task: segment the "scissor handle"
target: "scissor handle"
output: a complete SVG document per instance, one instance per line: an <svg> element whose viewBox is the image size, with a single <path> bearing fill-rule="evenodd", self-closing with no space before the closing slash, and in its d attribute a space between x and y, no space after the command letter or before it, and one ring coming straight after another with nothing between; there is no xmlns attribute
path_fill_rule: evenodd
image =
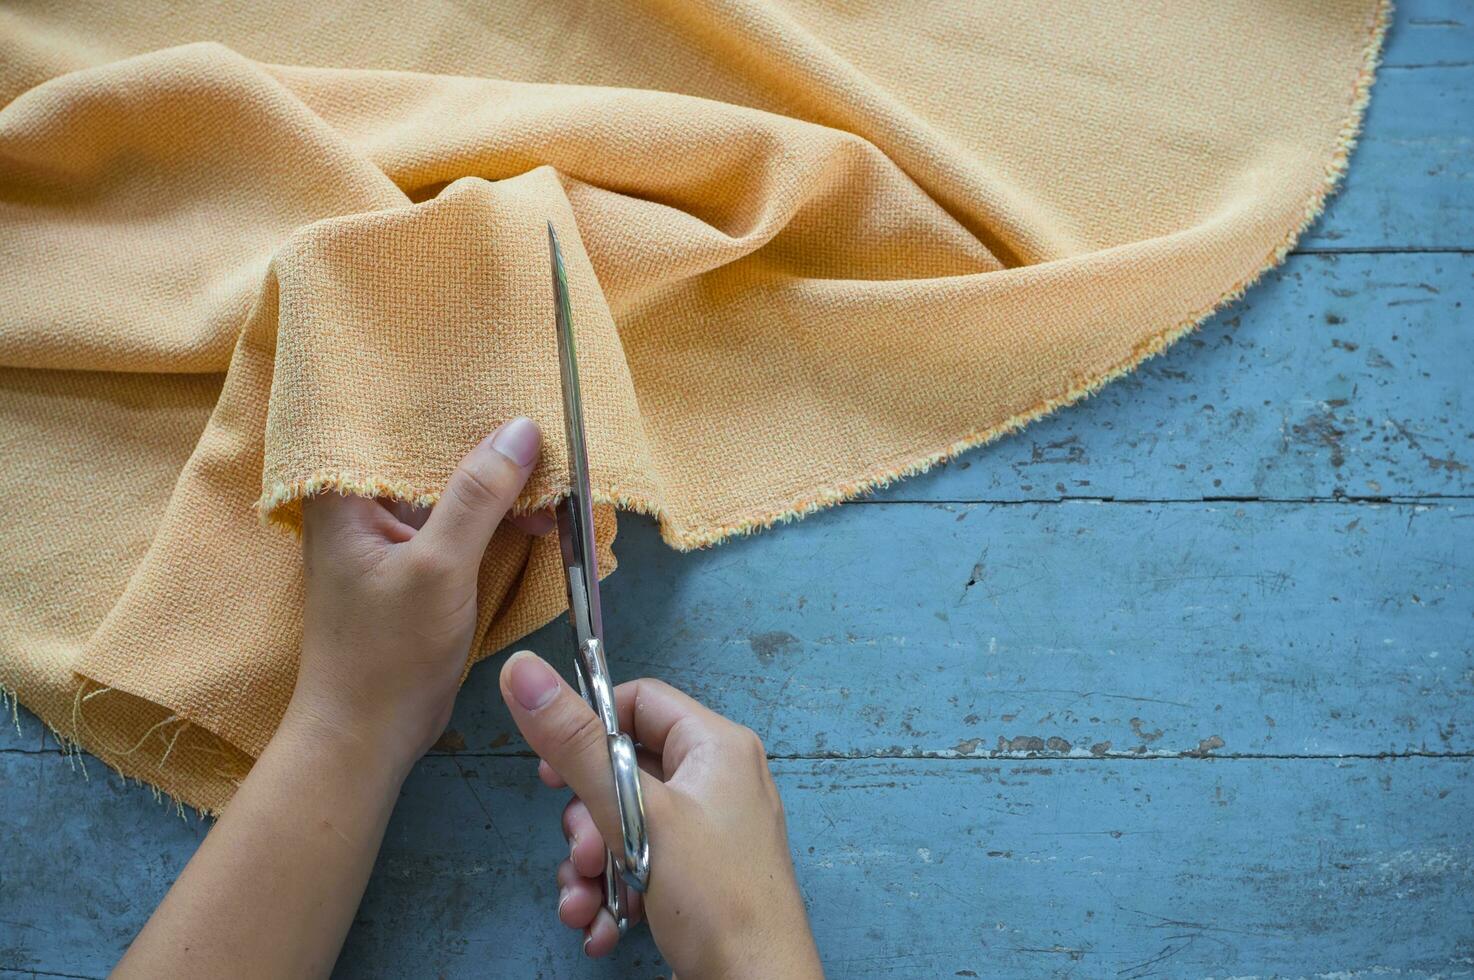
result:
<svg viewBox="0 0 1474 980"><path fill-rule="evenodd" d="M602 646L597 637L589 637L578 649L577 673L581 694L599 716L604 726L621 826L621 846L618 855L612 847L607 851L604 879L605 905L623 935L629 925L628 887L644 893L648 885L650 870L650 855L636 749L630 737L619 729L617 712Z"/></svg>

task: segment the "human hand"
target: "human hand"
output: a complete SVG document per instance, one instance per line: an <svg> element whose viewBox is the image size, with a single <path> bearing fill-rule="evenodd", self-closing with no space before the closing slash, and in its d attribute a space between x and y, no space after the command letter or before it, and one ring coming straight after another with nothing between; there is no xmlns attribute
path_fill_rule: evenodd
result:
<svg viewBox="0 0 1474 980"><path fill-rule="evenodd" d="M681 980L711 977L823 977L789 852L783 809L758 736L661 681L642 679L617 686L615 696L621 726L640 745L643 796L652 860L650 888L639 900L661 952ZM563 830L570 843L570 858L558 867L559 917L569 927L586 931L585 953L604 956L618 943L618 929L601 902L605 841L621 839L604 727L592 710L549 665L530 652L518 652L503 666L499 685L515 723L540 759L539 775L550 787L570 786L576 795L564 811Z"/></svg>
<svg viewBox="0 0 1474 980"><path fill-rule="evenodd" d="M324 492L303 502L303 550L306 584L301 666L286 720L325 736L368 747L405 773L444 730L468 656L476 621L478 569L490 540L527 480L540 452L540 433L531 419L517 418L500 427L464 458L432 510L400 503ZM544 514L515 519L526 531L547 533L552 520Z"/></svg>

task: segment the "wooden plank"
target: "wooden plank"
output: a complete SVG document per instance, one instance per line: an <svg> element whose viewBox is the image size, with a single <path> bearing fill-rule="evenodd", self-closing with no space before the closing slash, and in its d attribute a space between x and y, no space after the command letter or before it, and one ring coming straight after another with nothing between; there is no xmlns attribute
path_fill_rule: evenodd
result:
<svg viewBox="0 0 1474 980"><path fill-rule="evenodd" d="M845 506L781 530L690 555L672 553L644 521L626 520L614 548L623 565L605 583L605 613L612 667L620 679L642 674L668 679L757 730L779 756L1090 755L1182 754L1335 755L1474 752L1474 652L1469 557L1474 554L1474 501L1438 505L1070 504ZM472 751L514 751L518 744L497 692L494 666L474 670L451 723ZM569 669L565 627L555 623L526 641Z"/></svg>
<svg viewBox="0 0 1474 980"><path fill-rule="evenodd" d="M774 764L789 811L799 875L831 977L1121 976L1370 974L1383 967L1414 977L1466 970L1474 935L1474 825L1474 760L1203 760L1181 759L1010 763L936 760L790 761ZM537 786L530 759L438 757L423 762L410 779L341 965L340 976L662 976L666 973L646 934L636 935L612 964L585 970L574 937L554 922L553 869L565 852L557 821L563 795ZM106 972L196 846L202 826L169 816L140 788L121 789L115 776L84 783L51 757L2 755L3 783L26 787L27 806L0 808L0 834L30 846L8 849L2 880L5 938L0 967L98 978Z"/></svg>
<svg viewBox="0 0 1474 980"><path fill-rule="evenodd" d="M1087 400L939 469L876 493L880 500L1021 500L1098 497L1149 499L1407 497L1474 494L1474 403L1468 392L1468 366L1474 358L1474 255L1390 255L1294 256L1240 301L1164 354Z"/></svg>
<svg viewBox="0 0 1474 980"><path fill-rule="evenodd" d="M6 843L0 881L0 967L22 973L30 970L72 976L101 977L109 970L204 835L205 825L192 818L188 825L137 783L127 787L95 759L87 758L86 773L54 751L10 750L0 753L0 836Z"/></svg>
<svg viewBox="0 0 1474 980"><path fill-rule="evenodd" d="M1474 7L1466 0L1404 0L1395 5L1394 18L1362 134L1341 193L1330 204L1320 222L1301 240L1300 249L1372 249L1427 248L1468 250L1474 243L1474 142L1470 138L1470 120L1474 118Z"/></svg>
<svg viewBox="0 0 1474 980"><path fill-rule="evenodd" d="M1242 755L1356 755L1474 752L1474 655L1468 557L1474 554L1474 501L1432 505L1178 504L860 505L829 511L788 528L686 556L666 548L648 521L627 518L614 548L624 564L606 583L606 621L616 677L647 675L668 679L757 730L778 756L1173 755L1203 751ZM520 746L497 692L495 663L474 670L451 725L470 751L518 751ZM556 622L525 641L571 672L565 626Z"/></svg>

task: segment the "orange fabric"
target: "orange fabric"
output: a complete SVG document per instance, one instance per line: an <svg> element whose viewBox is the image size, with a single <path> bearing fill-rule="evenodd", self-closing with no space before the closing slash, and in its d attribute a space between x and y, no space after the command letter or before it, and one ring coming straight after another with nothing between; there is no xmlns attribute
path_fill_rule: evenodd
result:
<svg viewBox="0 0 1474 980"><path fill-rule="evenodd" d="M1288 5L1268 0L885 5L813 0L676 0L577 5L544 2L185 5L126 0L83 7L49 3L0 11L0 442L9 471L0 491L0 681L67 739L192 804L219 808L273 731L293 685L302 589L298 551L289 528L303 495L328 487L432 501L459 456L500 421L525 411L555 436L522 504L556 499L565 473L544 221L557 223L569 263L604 546L614 538L613 505L657 514L672 545L700 546L826 505L980 443L1083 394L1171 341L1283 255L1341 172L1366 94L1386 12L1377 0ZM562 610L557 546L506 528L483 566L479 655L503 646Z"/></svg>

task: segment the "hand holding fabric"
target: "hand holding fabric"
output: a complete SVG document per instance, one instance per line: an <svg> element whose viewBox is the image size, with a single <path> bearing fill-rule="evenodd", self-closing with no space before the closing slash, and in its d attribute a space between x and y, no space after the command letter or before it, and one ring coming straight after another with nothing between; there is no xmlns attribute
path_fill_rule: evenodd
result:
<svg viewBox="0 0 1474 980"><path fill-rule="evenodd" d="M519 417L503 425L465 457L433 510L392 502L329 493L310 499L303 508L303 550L307 592L302 662L289 713L299 713L336 735L378 746L388 762L407 770L445 729L468 656L476 619L477 570L492 536L526 481L539 454L540 432L531 420ZM526 526L543 531L546 517L533 517Z"/></svg>
<svg viewBox="0 0 1474 980"><path fill-rule="evenodd" d="M113 973L118 977L329 976L359 903L390 815L407 772L445 727L476 631L478 571L490 540L522 488L539 454L540 436L533 422L521 417L504 425L464 457L433 509L417 509L386 501L328 493L308 499L303 508L307 596L306 628L296 689L281 724L217 823ZM535 532L549 530L546 516L525 518L522 525Z"/></svg>

